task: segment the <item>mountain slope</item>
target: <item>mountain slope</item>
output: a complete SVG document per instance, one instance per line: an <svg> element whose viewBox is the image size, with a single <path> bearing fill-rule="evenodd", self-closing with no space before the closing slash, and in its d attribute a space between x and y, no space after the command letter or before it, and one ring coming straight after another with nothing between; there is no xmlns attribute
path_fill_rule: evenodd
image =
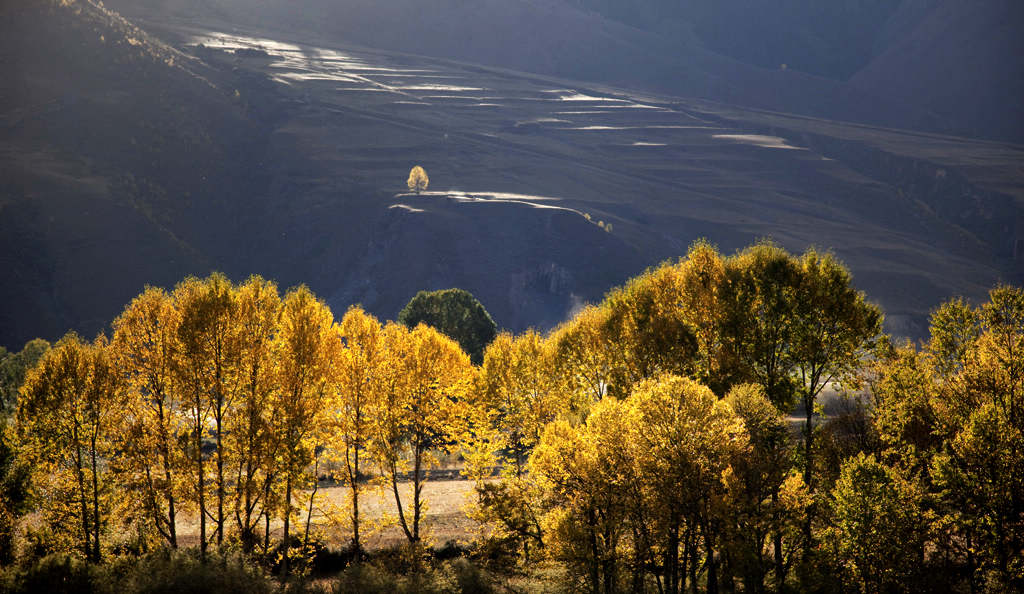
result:
<svg viewBox="0 0 1024 594"><path fill-rule="evenodd" d="M891 37L891 44L850 80L850 87L912 107L915 113L911 126L956 133L961 135L1024 142L1024 14L1024 4L1016 0L979 0L970 2L944 0L924 9L916 24Z"/></svg>
<svg viewBox="0 0 1024 594"><path fill-rule="evenodd" d="M891 330L914 337L922 332L929 308L952 295L979 296L996 280L1019 280L1021 266L1011 258L1024 230L1014 226L1024 202L1021 147L758 111L672 95L641 92L418 55L374 50L331 41L306 29L230 27L230 32L175 19L144 23L160 42L89 0L62 4L42 3L3 8L2 55L15 55L0 77L0 261L0 344L15 347L33 335L55 338L69 327L90 335L102 329L146 283L170 286L184 275L221 270L236 280L257 272L287 287L305 282L340 312L354 301L389 319L418 291L459 286L477 295L503 328L548 327L650 264L680 256L695 239L706 237L727 253L766 236L797 252L812 244L833 250L853 269L858 285L886 308ZM416 163L425 167L431 178L430 193L405 195L405 178ZM227 12L234 0L192 0Z"/></svg>
<svg viewBox="0 0 1024 594"><path fill-rule="evenodd" d="M167 284L187 274L209 268L207 223L216 221L217 202L230 197L219 190L228 185L239 191L237 162L232 155L253 131L226 95L206 79L203 65L156 41L98 3L86 0L68 3L44 2L7 3L0 11L4 27L0 40L0 55L9 56L0 85L0 253L6 282L0 283L0 334L8 345L37 334L53 338L71 326L92 333L110 320L111 300L127 301L146 283Z"/></svg>
<svg viewBox="0 0 1024 594"><path fill-rule="evenodd" d="M642 265L633 247L617 248L615 262L588 268L579 255L531 257L494 269L482 262L464 274L407 275L396 262L405 256L415 272L432 256L419 245L392 252L373 235L391 225L393 193L331 152L331 143L347 134L345 122L304 98L302 90L276 83L258 69L240 68L235 54L208 56L206 61L167 46L92 0L20 3L0 8L0 55L12 57L1 66L0 87L0 265L0 344L15 347L35 335L53 339L72 327L89 336L103 329L123 306L147 284L169 287L186 275L221 270L238 280L254 272L277 280L285 287L307 282L322 295L337 293L344 278L353 287L344 291L390 317L425 283L464 283L473 290L490 283L503 301L487 306L506 323L518 327L559 319L576 300L592 299ZM535 226L524 223L504 244L513 254L522 246L552 246L566 236L562 224ZM552 266L590 273L579 283L583 296L526 281ZM449 223L446 241L460 229L488 227L461 214L441 217ZM601 245L613 239L584 221L568 228L573 238L581 231ZM522 220L531 205L507 204L499 220ZM536 294L555 295L532 309L521 300ZM358 269L374 275L375 283L367 298ZM365 263L384 258L380 271ZM507 271L507 279L489 280Z"/></svg>
<svg viewBox="0 0 1024 594"><path fill-rule="evenodd" d="M1021 3L1010 0L930 0L823 2L797 0L753 6L747 1L679 3L654 0L568 2L561 0L388 0L110 0L113 5L136 18L151 20L170 18L191 22L219 22L222 27L244 25L283 35L301 31L302 40L323 44L339 42L413 54L448 58L565 78L695 97L784 112L888 126L1024 142L1018 97L1024 76Z"/></svg>

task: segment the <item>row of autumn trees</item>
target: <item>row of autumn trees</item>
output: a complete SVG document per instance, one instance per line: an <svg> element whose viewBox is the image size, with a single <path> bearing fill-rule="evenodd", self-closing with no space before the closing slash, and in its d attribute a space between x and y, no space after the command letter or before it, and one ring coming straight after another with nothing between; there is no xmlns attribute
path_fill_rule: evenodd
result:
<svg viewBox="0 0 1024 594"><path fill-rule="evenodd" d="M880 338L881 312L852 287L848 271L831 256L810 251L797 258L770 244L757 245L727 259L706 243L697 243L683 260L653 269L611 292L601 304L587 307L544 339L530 333L518 338L500 337L486 352L478 392L488 403L475 408L494 418L479 425L496 429L496 446L480 448L501 458L506 474L501 482L480 481L480 517L494 528L494 535L520 547L524 555L539 549L564 563L580 588L595 592L641 591L678 592L703 585L710 592L740 579L748 591L762 591L771 584L782 590L797 561L811 558L815 548L815 523L824 514L814 506L814 494L829 484L821 472L814 415L821 392L828 386L857 387L860 372ZM799 404L805 412L795 439L785 418Z"/></svg>
<svg viewBox="0 0 1024 594"><path fill-rule="evenodd" d="M1024 587L1024 290L1013 286L992 289L989 302L974 308L957 299L932 314L930 340L921 347L895 344L881 333L881 312L852 287L848 271L831 256L809 251L799 257L762 243L726 259L707 244L696 244L682 261L652 269L542 338L532 333L516 338L502 335L487 349L474 395L484 400L473 436L492 443L468 451L470 467L486 468L495 458L505 466L502 481L489 481L478 475L479 516L497 538L528 556L535 550L564 563L577 589L596 593L737 589L745 591L1017 591ZM827 388L851 395L829 419L818 399Z"/></svg>
<svg viewBox="0 0 1024 594"><path fill-rule="evenodd" d="M350 487L352 544L360 548L359 493L368 458L393 489L400 525L411 542L419 541L423 506L420 482L436 451L451 442L456 395L470 378L471 362L455 342L423 324L411 330L392 322L385 326L356 306L337 323L328 307L303 286L281 297L275 284L254 276L237 288L219 274L203 280L187 279L171 293L152 287L136 298L114 322L112 336L88 343L71 333L57 343L25 377L14 426L20 456L32 469L35 507L43 516L53 548L76 551L97 562L115 541L131 537L140 546L165 545L177 549L185 522L198 523L199 548L204 557L209 545L235 541L247 552L269 549L277 528L285 545L309 540L316 491L328 459L337 477ZM411 470L416 482L411 503L403 503L397 483Z"/></svg>
<svg viewBox="0 0 1024 594"><path fill-rule="evenodd" d="M114 323L112 337L87 344L71 334L56 345L28 375L21 391L14 436L18 456L32 466L34 502L59 545L97 561L117 538L177 547L184 518L198 522L200 549L235 541L247 552L308 539L319 477L329 473L346 487L352 545L360 547L362 476L373 472L394 498L397 523L412 545L423 540L425 474L443 452L459 452L478 493L472 512L488 548L530 561L543 556L562 563L574 588L593 592L715 590L742 585L744 591L844 588L869 592L944 586L963 590L1019 588L1024 570L1024 438L1024 291L996 288L988 304L974 309L957 300L938 309L926 347L894 346L881 334L881 312L852 287L848 271L830 255L809 251L798 257L770 244L759 244L728 258L700 242L682 260L647 271L549 333L498 334L474 366L455 342L428 327L381 323L355 306L337 323L328 308L302 287L280 298L275 285L256 277L236 287L220 276L182 282L171 294L148 288ZM858 391L846 414L823 419L819 398L823 390Z"/></svg>

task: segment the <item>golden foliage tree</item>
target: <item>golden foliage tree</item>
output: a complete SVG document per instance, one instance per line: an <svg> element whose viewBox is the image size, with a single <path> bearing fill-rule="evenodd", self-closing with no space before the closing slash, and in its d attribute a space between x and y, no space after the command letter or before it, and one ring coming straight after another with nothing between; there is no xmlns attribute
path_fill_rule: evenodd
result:
<svg viewBox="0 0 1024 594"><path fill-rule="evenodd" d="M897 509L885 512L897 519L887 523L885 530L902 529L919 541L919 518L905 517L904 496L914 495L925 511L933 510L926 549L934 548L934 556L951 566L962 567L967 578L964 589L1006 591L1024 588L1024 523L1024 487L1020 478L1024 472L1024 428L1020 414L1024 387L1024 289L1003 286L989 292L990 301L976 308L959 299L944 304L931 315L930 340L921 352L909 345L887 349L874 367L875 423L883 448L879 463L886 476L877 473L877 481L896 485L889 499L876 503ZM850 521L843 536L847 546L860 554L860 564L847 567L854 579L867 587L877 589L895 582L910 583L922 561L894 553L867 531L870 526ZM836 513L856 513L856 500L842 500L835 494ZM885 511L868 510L877 518Z"/></svg>
<svg viewBox="0 0 1024 594"><path fill-rule="evenodd" d="M20 392L21 399L16 421L23 454L32 468L32 486L37 504L57 537L77 542L77 549L85 559L98 563L103 551L102 539L110 529L110 513L118 494L112 487L106 463L115 453L114 437L119 435L124 401L123 381L112 362L106 340L101 336L92 344L85 343L75 334L69 333L49 350L28 374Z"/></svg>
<svg viewBox="0 0 1024 594"><path fill-rule="evenodd" d="M353 306L345 313L339 328L344 347L338 359L337 388L337 400L335 404L335 441L340 443L345 479L349 485L350 495L352 534L352 549L358 553L361 549L360 532L360 499L363 456L367 451L373 428L372 412L375 406L375 399L383 388L382 375L388 372L383 367L389 363L381 324L376 318L357 306Z"/></svg>
<svg viewBox="0 0 1024 594"><path fill-rule="evenodd" d="M707 388L686 378L668 376L641 383L630 398L631 414L627 424L632 430L627 440L640 477L645 477L656 520L667 540L666 559L671 575L679 559L676 547L680 545L679 533L684 519L689 522L691 532L700 535L706 553L704 566L710 591L717 585L717 551L723 523L717 512L724 494L722 477L747 446L748 436L741 420L736 416L727 402L720 400ZM670 580L670 584L680 585L678 581Z"/></svg>
<svg viewBox="0 0 1024 594"><path fill-rule="evenodd" d="M667 375L641 382L626 400L605 399L598 403L582 426L575 428L563 420L549 424L529 463L550 500L544 523L551 554L570 565L593 592L616 590L627 567L631 576L631 588L642 588L645 573L656 564L664 567L662 587L671 593L683 590L688 560L698 558L697 543L704 547L704 568L709 586L717 583L717 557L722 521L719 512L724 495L723 476L747 445L747 436L742 423L726 402L718 400L709 389L683 377ZM689 563L691 577L699 574L696 562Z"/></svg>
<svg viewBox="0 0 1024 594"><path fill-rule="evenodd" d="M793 373L794 357L791 347L795 341L793 335L797 321L797 306L800 295L800 270L797 262L784 250L772 244L762 243L750 247L727 260L722 295L725 306L722 319L724 339L729 358L735 361L742 379L762 385L769 399L781 410L789 412L796 400L797 379Z"/></svg>
<svg viewBox="0 0 1024 594"><path fill-rule="evenodd" d="M200 550L204 558L208 546L207 519L213 519L217 544L222 544L224 536L226 491L224 433L232 407L231 397L236 393L232 385L237 379L238 350L237 329L233 319L235 306L232 285L223 275L215 274L204 280L190 278L180 283L172 295L178 312L176 375L192 434L189 454L194 493L197 501L200 525ZM215 445L214 474L210 478L203 449L208 429L208 422L212 422ZM207 496L212 478L217 509L212 513L207 506Z"/></svg>
<svg viewBox="0 0 1024 594"><path fill-rule="evenodd" d="M574 396L573 406L583 412L587 411L590 405L602 399L606 394L613 379L613 355L605 330L611 313L606 308L590 305L585 307L575 316L552 331L548 339L552 341L557 363L557 370L565 386Z"/></svg>
<svg viewBox="0 0 1024 594"><path fill-rule="evenodd" d="M427 478L426 471L438 463L436 452L448 450L459 434L457 423L456 403L466 391L472 370L468 357L454 341L422 323L410 331L397 324L388 324L384 331L389 373L384 379L380 398L375 403L374 415L376 419L372 448L383 475L388 478L395 498L399 523L410 544L417 545L422 539L420 527L425 507L422 490ZM411 472L412 490L411 510L407 511L403 503L398 484L402 474Z"/></svg>
<svg viewBox="0 0 1024 594"><path fill-rule="evenodd" d="M542 519L547 554L564 563L580 585L595 593L619 590L620 553L623 539L628 532L627 518L632 504L625 483L619 474L627 469L618 463L622 432L625 428L623 402L613 399L605 399L595 405L584 426L574 427L566 421L556 421L548 426L530 461L531 468L548 502L548 508Z"/></svg>
<svg viewBox="0 0 1024 594"><path fill-rule="evenodd" d="M261 516L267 521L264 530L264 546L268 545L272 488L278 473L277 460L280 454L272 425L271 404L278 388L277 361L274 356L274 340L278 333L282 305L277 285L254 275L237 289L235 316L238 361L237 380L232 383L234 392L230 400L235 410L227 419L224 445L231 465L230 500L239 539L244 551L251 551L257 542L258 526Z"/></svg>
<svg viewBox="0 0 1024 594"><path fill-rule="evenodd" d="M279 331L273 342L273 355L277 362L277 377L278 389L272 397L270 417L279 447L280 477L284 484L283 511L284 572L288 574L294 494L297 489L309 483L314 495L318 486L317 467L310 473L309 466L315 462L324 443L329 420L328 411L341 345L330 309L303 285L287 294L282 302ZM308 538L310 508L307 513L306 534L304 538Z"/></svg>
<svg viewBox="0 0 1024 594"><path fill-rule="evenodd" d="M122 478L130 488L140 494L140 531L145 534L154 533L174 549L178 547L178 517L182 510L182 477L187 452L180 447L180 438L187 435L183 408L175 383L174 366L177 349L178 313L170 296L160 288L148 288L135 299L115 321L111 347L116 365L126 379L128 389L127 416L130 420L121 467Z"/></svg>
<svg viewBox="0 0 1024 594"><path fill-rule="evenodd" d="M478 378L477 403L493 413L496 426L502 437L495 447L508 452L499 463L510 466L518 477L524 473L527 458L539 439L545 425L554 420L563 412L566 404L558 379L554 372L555 356L552 345L533 329L515 337L503 332L488 346Z"/></svg>
<svg viewBox="0 0 1024 594"><path fill-rule="evenodd" d="M408 189L417 193L418 194L426 190L429 184L429 179L426 172L423 167L416 165L410 171L407 183Z"/></svg>
<svg viewBox="0 0 1024 594"><path fill-rule="evenodd" d="M868 302L864 294L853 287L850 272L830 254L820 254L811 249L803 254L799 261L800 280L795 319L793 323L793 372L798 381L798 393L805 412L804 435L804 481L813 492L814 486L814 437L813 416L818 397L824 388L833 383L854 387L860 384L859 372L866 364L881 334L883 315L877 306Z"/></svg>
<svg viewBox="0 0 1024 594"><path fill-rule="evenodd" d="M763 387L755 384L744 384L732 387L725 399L743 423L749 439L749 447L743 455L737 458L724 478L726 493L722 514L724 518L727 560L732 571L743 580L745 591L764 592L767 575L773 571L776 589L784 589L788 571L802 541L802 529L806 507L810 500L801 476L793 468L793 448L785 418L765 395Z"/></svg>
<svg viewBox="0 0 1024 594"><path fill-rule="evenodd" d="M532 329L516 338L507 333L499 334L487 348L470 397L468 411L473 423L463 440L468 475L475 480L478 499L473 516L490 530L489 537L521 546L528 561L531 543L541 544L542 536L536 506L536 488L527 471L526 463L546 425L565 413L569 405L556 370L554 345ZM490 481L495 465L503 470L501 481Z"/></svg>
<svg viewBox="0 0 1024 594"><path fill-rule="evenodd" d="M861 453L845 462L832 492L832 519L823 539L837 566L843 569L843 577L860 591L865 593L899 591L906 587L908 579L920 570L924 561L928 522L922 503L922 494L913 482L896 470L878 462L874 456Z"/></svg>
<svg viewBox="0 0 1024 594"><path fill-rule="evenodd" d="M694 372L697 358L697 339L693 328L688 322L686 312L680 305L681 291L679 266L667 264L649 271L629 281L624 287L612 290L601 305L609 312L604 330L613 360L611 394L624 399L638 382L666 373L689 376Z"/></svg>

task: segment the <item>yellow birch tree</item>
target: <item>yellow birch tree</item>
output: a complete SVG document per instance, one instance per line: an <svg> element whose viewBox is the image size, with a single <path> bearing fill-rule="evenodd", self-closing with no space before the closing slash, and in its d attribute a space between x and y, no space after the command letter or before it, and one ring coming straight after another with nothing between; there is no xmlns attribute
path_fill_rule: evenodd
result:
<svg viewBox="0 0 1024 594"><path fill-rule="evenodd" d="M113 323L114 332L111 346L116 365L127 381L128 393L126 416L131 421L124 440L124 456L121 466L121 479L139 495L144 534L153 532L172 548L178 548L177 517L182 511L180 478L186 458L186 452L179 446L180 440L188 431L180 396L175 387L173 369L176 345L178 320L176 311L169 295L160 288L148 288L136 298Z"/></svg>
<svg viewBox="0 0 1024 594"><path fill-rule="evenodd" d="M344 315L339 329L344 346L338 361L338 372L337 401L335 405L335 439L339 442L343 461L345 480L349 484L352 532L351 546L357 555L361 550L359 497L361 489L360 481L362 457L366 452L372 429L371 411L382 386L383 365L387 362L382 327L378 320L358 306L353 306Z"/></svg>
<svg viewBox="0 0 1024 594"><path fill-rule="evenodd" d="M122 417L124 394L123 382L112 363L106 340L101 336L92 344L84 343L75 333L69 333L50 350L28 374L20 391L20 403L16 420L18 434L23 447L20 452L32 467L32 486L39 509L57 537L77 542L76 548L83 557L93 562L99 562L103 552L102 539L110 527L110 513L116 493L108 477L107 462L115 452L110 437L119 431L117 424Z"/></svg>
<svg viewBox="0 0 1024 594"><path fill-rule="evenodd" d="M290 569L291 523L293 512L293 498L298 490L311 483L311 501L318 488L317 465L319 451L324 444L331 393L335 383L336 363L339 357L340 341L331 310L304 285L287 293L283 301L278 332L273 344L273 355L277 362L277 381L279 389L274 393L270 416L279 446L280 477L284 484L283 517L283 571L287 575ZM311 511L311 503L307 513L305 538L308 538ZM309 465L314 465L311 476Z"/></svg>

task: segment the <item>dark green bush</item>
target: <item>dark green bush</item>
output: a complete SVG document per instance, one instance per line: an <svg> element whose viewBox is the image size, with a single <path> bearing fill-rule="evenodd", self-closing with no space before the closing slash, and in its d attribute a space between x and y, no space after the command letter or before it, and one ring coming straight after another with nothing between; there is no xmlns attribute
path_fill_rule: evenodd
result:
<svg viewBox="0 0 1024 594"><path fill-rule="evenodd" d="M121 579L111 575L118 583L118 593L159 594L212 594L216 593L231 594L269 594L275 590L275 584L255 567L237 556L210 556L204 565L194 553L160 552L137 560L127 560L131 565Z"/></svg>
<svg viewBox="0 0 1024 594"><path fill-rule="evenodd" d="M465 559L455 559L421 571L407 574L398 574L383 568L379 563L364 563L352 565L342 572L335 584L334 594L487 594L495 591L492 578L482 570Z"/></svg>
<svg viewBox="0 0 1024 594"><path fill-rule="evenodd" d="M399 593L398 581L396 576L382 570L377 566L370 564L357 563L344 570L339 577L334 590L335 594L395 594Z"/></svg>
<svg viewBox="0 0 1024 594"><path fill-rule="evenodd" d="M96 570L77 558L66 555L51 555L42 558L28 565L10 567L0 577L0 592L11 594L26 594L45 593L50 594L106 592L100 585L101 581L97 579Z"/></svg>
<svg viewBox="0 0 1024 594"><path fill-rule="evenodd" d="M483 570L473 563L463 558L459 558L454 560L447 564L455 576L459 589L462 594L486 594L495 591L494 584L494 580Z"/></svg>

